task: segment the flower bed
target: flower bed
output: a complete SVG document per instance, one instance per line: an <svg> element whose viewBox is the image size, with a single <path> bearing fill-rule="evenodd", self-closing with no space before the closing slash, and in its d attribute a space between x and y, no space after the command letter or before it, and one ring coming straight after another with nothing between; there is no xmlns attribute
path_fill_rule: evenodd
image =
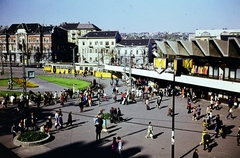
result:
<svg viewBox="0 0 240 158"><path fill-rule="evenodd" d="M30 131L26 132L15 137L13 141L14 144L18 146L33 146L40 145L44 143L50 138L50 134L48 133L43 133L39 131Z"/></svg>
<svg viewBox="0 0 240 158"><path fill-rule="evenodd" d="M33 88L40 87L38 85L32 82L28 81L26 81L26 87ZM15 78L12 80L21 86L23 86L23 79L21 78Z"/></svg>

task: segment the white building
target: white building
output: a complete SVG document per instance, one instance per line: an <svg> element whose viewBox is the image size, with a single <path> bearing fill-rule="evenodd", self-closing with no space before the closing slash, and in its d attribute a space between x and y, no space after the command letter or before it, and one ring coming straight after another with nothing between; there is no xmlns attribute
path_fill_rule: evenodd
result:
<svg viewBox="0 0 240 158"><path fill-rule="evenodd" d="M99 61L99 64L109 64L114 63L116 59L115 58L116 55L115 50L116 43L120 42L121 40L121 36L118 31L92 31L78 38L78 49L79 54L78 59L79 62L98 63Z"/></svg>

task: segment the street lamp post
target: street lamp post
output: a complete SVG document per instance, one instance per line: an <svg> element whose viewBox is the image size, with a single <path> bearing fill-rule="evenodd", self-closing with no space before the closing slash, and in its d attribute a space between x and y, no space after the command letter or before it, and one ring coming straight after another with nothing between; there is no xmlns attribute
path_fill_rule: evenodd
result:
<svg viewBox="0 0 240 158"><path fill-rule="evenodd" d="M13 78L12 75L12 55L10 50L9 53L9 57L10 71L10 81L12 82L13 81L12 78Z"/></svg>
<svg viewBox="0 0 240 158"><path fill-rule="evenodd" d="M0 53L1 61L1 75L5 74L4 73L3 60L2 47L1 45L0 50L1 55Z"/></svg>
<svg viewBox="0 0 240 158"><path fill-rule="evenodd" d="M172 153L171 157L174 158L174 151L175 137L175 130L174 132L175 124L175 70L173 73L173 83L172 98L172 114L173 112L172 119L172 134L171 138L172 148Z"/></svg>
<svg viewBox="0 0 240 158"><path fill-rule="evenodd" d="M75 68L75 48L77 48L77 47L76 45L73 49L73 69L74 73L73 71L73 77L76 77Z"/></svg>

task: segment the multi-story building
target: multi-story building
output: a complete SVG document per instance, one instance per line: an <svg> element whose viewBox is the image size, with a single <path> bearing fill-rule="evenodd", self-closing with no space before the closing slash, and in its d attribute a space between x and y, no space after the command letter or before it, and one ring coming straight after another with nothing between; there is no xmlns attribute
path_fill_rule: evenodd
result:
<svg viewBox="0 0 240 158"><path fill-rule="evenodd" d="M80 62L90 62L90 63L94 62L98 62L101 64L110 63L114 63L115 59L115 45L121 41L121 36L118 31L92 31L78 38L79 42L78 47L79 56L78 58Z"/></svg>
<svg viewBox="0 0 240 158"><path fill-rule="evenodd" d="M78 22L79 23L70 23L64 22L62 23L61 23L59 27L61 27L67 30L68 30L68 42L73 43L76 45L78 45L78 37L81 36L82 36L88 33L88 32L95 31L101 31L101 29L100 29L96 26L95 25L90 23L86 24L82 24Z"/></svg>
<svg viewBox="0 0 240 158"><path fill-rule="evenodd" d="M56 26L43 26L37 23L23 23L19 24L13 24L9 27L0 32L1 46L2 52L6 62L8 62L10 58L11 53L11 58L13 63L23 63L23 59L24 59L24 64L29 65L36 64L36 62L41 62L50 60L55 61L72 61L70 55L65 55L70 52L69 45L67 39L67 30ZM25 58L22 57L23 53Z"/></svg>

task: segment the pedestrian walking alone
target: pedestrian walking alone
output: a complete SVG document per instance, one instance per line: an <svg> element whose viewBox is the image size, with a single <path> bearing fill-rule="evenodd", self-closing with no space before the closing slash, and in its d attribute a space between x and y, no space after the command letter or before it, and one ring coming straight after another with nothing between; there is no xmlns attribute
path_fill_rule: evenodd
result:
<svg viewBox="0 0 240 158"><path fill-rule="evenodd" d="M197 150L196 148L193 154L193 157L191 158L199 158L198 152L198 148Z"/></svg>
<svg viewBox="0 0 240 158"><path fill-rule="evenodd" d="M232 120L233 118L233 114L232 116L233 108L232 107L228 109L228 115L226 117L227 120L231 115Z"/></svg>
<svg viewBox="0 0 240 158"><path fill-rule="evenodd" d="M68 115L67 126L69 125L72 126L72 112L70 111Z"/></svg>
<svg viewBox="0 0 240 158"><path fill-rule="evenodd" d="M95 120L95 124L96 130L95 128L96 136L96 140L100 140L101 138L101 134L103 122L101 115L98 115L97 119Z"/></svg>
<svg viewBox="0 0 240 158"><path fill-rule="evenodd" d="M149 138L153 139L153 127L151 122L150 121L148 127L147 132L147 136L146 134L145 138Z"/></svg>

